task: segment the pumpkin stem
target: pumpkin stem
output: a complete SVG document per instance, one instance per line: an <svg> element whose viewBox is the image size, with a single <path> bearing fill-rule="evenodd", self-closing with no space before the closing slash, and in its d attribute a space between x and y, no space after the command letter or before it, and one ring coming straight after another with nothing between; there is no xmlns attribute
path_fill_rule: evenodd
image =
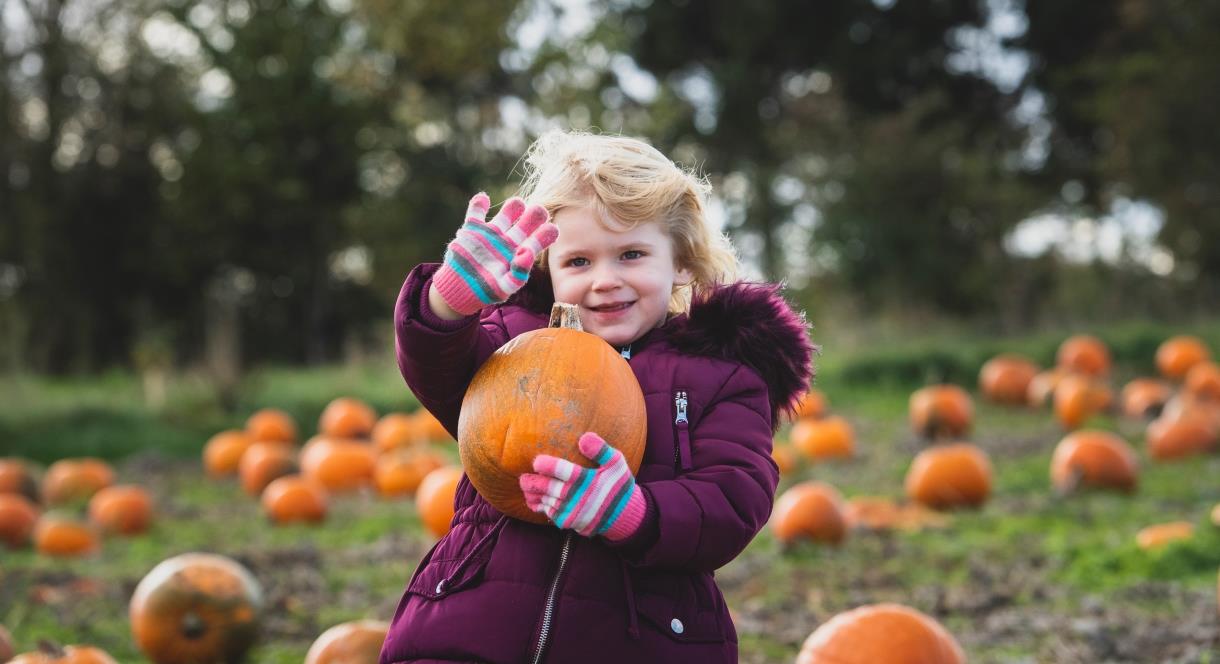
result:
<svg viewBox="0 0 1220 664"><path fill-rule="evenodd" d="M573 329L579 331L583 331L583 327L580 321L577 305L555 302L552 309L548 327L555 328Z"/></svg>
<svg viewBox="0 0 1220 664"><path fill-rule="evenodd" d="M55 658L62 658L66 654L61 645L55 642L45 639L40 639L37 644L39 653L40 652Z"/></svg>

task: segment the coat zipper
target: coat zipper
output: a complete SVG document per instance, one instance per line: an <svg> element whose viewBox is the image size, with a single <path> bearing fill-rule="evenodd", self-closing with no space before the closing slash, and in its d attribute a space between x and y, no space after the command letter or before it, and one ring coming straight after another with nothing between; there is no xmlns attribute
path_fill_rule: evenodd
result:
<svg viewBox="0 0 1220 664"><path fill-rule="evenodd" d="M574 533L570 531L566 534L560 554L558 568L551 584L544 609L542 624L535 654L532 664L540 664L550 632L553 617L558 586L567 563Z"/></svg>
<svg viewBox="0 0 1220 664"><path fill-rule="evenodd" d="M674 460L675 468L683 470L689 467L690 459L688 428L689 424L687 412L688 404L688 396L685 390L674 391L675 413L674 425L677 431L678 443L675 447Z"/></svg>

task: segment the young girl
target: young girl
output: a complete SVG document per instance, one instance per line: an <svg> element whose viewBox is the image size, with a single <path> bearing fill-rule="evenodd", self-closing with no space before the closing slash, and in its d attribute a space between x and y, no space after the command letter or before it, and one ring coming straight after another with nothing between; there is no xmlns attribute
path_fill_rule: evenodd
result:
<svg viewBox="0 0 1220 664"><path fill-rule="evenodd" d="M738 263L725 237L709 229L705 215L706 185L650 147L632 138L557 132L543 137L528 151L522 198L509 199L490 223L484 221L491 203L485 194L476 195L443 263L419 265L407 277L395 310L397 358L406 381L421 402L453 433L466 388L479 365L510 338L546 325L553 301L577 304L584 329L617 348L633 369L646 400L648 439L643 461L634 479L612 441L587 432L579 441L587 468L541 454L520 482L528 505L551 521L545 527L508 518L487 504L464 477L458 487L451 531L423 558L407 587L382 650L381 662L736 662L738 637L712 573L738 555L768 520L779 473L769 453L778 417L809 386L812 351L804 319L789 308L773 286L733 282Z"/></svg>

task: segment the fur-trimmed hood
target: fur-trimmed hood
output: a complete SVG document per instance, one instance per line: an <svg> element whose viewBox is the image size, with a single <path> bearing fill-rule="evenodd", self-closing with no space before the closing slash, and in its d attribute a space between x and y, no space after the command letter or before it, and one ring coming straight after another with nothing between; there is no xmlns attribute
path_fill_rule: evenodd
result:
<svg viewBox="0 0 1220 664"><path fill-rule="evenodd" d="M772 429L776 428L783 412L793 412L797 402L809 387L814 376L813 356L820 350L809 338L810 327L803 314L794 310L781 294L781 287L775 284L739 282L720 286L693 298L689 314L675 316L660 329L668 342L681 352L744 363L759 373L768 386L772 408ZM508 302L545 315L553 304L552 285L548 274L535 268L524 288Z"/></svg>

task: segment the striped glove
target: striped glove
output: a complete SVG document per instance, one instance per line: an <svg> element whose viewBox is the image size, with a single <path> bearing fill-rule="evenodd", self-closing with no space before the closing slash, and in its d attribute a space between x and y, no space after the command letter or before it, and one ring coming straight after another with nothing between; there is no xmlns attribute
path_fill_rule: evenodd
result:
<svg viewBox="0 0 1220 664"><path fill-rule="evenodd" d="M547 211L539 205L528 206L519 198L508 199L490 223L484 221L490 206L490 198L484 193L479 193L471 199L464 224L448 246L441 269L436 272L433 282L439 294L454 311L462 315L472 315L486 306L505 301L525 283L536 255L551 244L558 237L558 229L549 219Z"/></svg>
<svg viewBox="0 0 1220 664"><path fill-rule="evenodd" d="M589 432L582 435L578 442L581 453L597 464L597 468L586 468L551 455L538 455L532 463L536 474L525 473L519 479L528 507L545 515L560 528L571 529L584 536L603 535L612 542L625 539L638 530L645 514L646 498L637 485L622 453L607 443L595 433Z"/></svg>

